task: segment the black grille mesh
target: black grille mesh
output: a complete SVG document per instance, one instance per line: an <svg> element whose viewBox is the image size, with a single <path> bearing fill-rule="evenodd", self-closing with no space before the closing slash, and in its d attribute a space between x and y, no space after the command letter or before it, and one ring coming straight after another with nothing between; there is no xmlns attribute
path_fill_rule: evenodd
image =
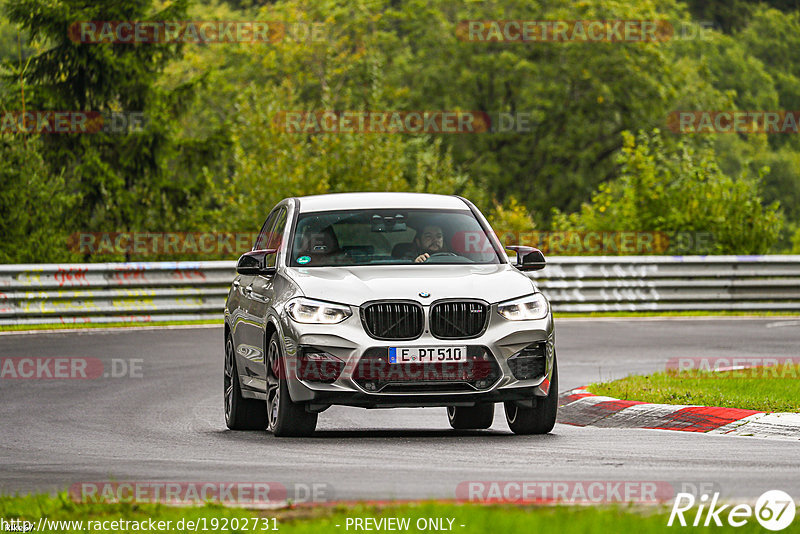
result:
<svg viewBox="0 0 800 534"><path fill-rule="evenodd" d="M444 302L435 304L431 310L430 321L431 333L436 337L444 339L460 339L478 336L484 329L488 316L488 306L481 302Z"/></svg>
<svg viewBox="0 0 800 534"><path fill-rule="evenodd" d="M414 303L398 302L386 302L367 305L362 310L362 321L368 334L373 338L385 340L402 340L415 339L422 334L424 320L422 307Z"/></svg>

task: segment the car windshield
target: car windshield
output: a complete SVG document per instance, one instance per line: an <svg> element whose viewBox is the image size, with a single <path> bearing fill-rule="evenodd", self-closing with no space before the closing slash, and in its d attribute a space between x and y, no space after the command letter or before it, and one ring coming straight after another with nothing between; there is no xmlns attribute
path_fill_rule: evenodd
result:
<svg viewBox="0 0 800 534"><path fill-rule="evenodd" d="M289 265L297 267L344 266L390 264L499 264L500 259L488 236L474 215L468 210L412 210L366 209L304 213L299 216L293 239Z"/></svg>

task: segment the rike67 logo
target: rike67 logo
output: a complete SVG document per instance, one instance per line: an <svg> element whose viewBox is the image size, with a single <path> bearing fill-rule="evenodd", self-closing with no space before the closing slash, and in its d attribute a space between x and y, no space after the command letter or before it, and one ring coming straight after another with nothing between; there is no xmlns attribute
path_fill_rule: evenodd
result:
<svg viewBox="0 0 800 534"><path fill-rule="evenodd" d="M677 518L679 526L687 526L687 519L684 514L688 515L689 521L694 516L692 526L723 526L724 522L733 527L741 527L754 517L763 528L773 531L783 530L791 524L795 516L796 511L794 501L787 493L780 490L770 490L761 495L756 502L755 507L745 504L739 504L731 508L731 504L718 505L719 493L714 493L709 503L709 496L703 493L698 500L691 493L677 493L667 525L671 527Z"/></svg>

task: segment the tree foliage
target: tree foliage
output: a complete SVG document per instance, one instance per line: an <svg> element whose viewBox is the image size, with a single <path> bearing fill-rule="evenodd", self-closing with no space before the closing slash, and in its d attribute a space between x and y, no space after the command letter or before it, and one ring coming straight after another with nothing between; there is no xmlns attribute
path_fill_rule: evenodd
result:
<svg viewBox="0 0 800 534"><path fill-rule="evenodd" d="M90 231L254 231L275 201L287 196L346 191L414 191L464 195L474 201L501 231L559 228L713 233L716 239L697 253L790 251L800 220L800 140L797 135L683 135L657 133L672 110L800 109L800 82L794 68L800 60L800 14L791 1L722 3L669 0L451 2L447 0L392 0L170 1L0 0L8 21L0 18L0 109L15 110L27 109L144 112L149 121L142 131L117 134L24 136L6 140L0 167L8 199L17 199L32 184L45 184L50 199L59 229L53 236ZM529 123L519 131L450 135L290 133L274 126L281 111L357 111L454 110L528 117ZM281 20L289 31L279 42L227 44L83 44L70 41L65 28L79 20L183 20ZM458 27L463 20L537 20L667 20L689 31L666 42L526 43L465 41ZM1 244L3 261L22 261L24 234L14 233ZM31 177L12 167L23 155ZM53 261L65 257L60 251L42 259ZM124 259L118 254L89 260Z"/></svg>
<svg viewBox="0 0 800 534"><path fill-rule="evenodd" d="M711 150L697 150L682 143L672 152L664 152L660 130L649 135L641 132L636 138L629 132L623 132L624 146L619 156L620 176L614 181L600 186L589 202L583 204L579 212L567 215L556 211L555 224L559 229L590 230L662 231L669 237L690 238L689 251L699 254L760 254L768 252L778 237L782 224L777 203L763 207L757 181L744 175L734 179L724 174L716 163ZM674 247L687 244L673 241L671 252L677 252ZM704 234L711 234L707 240Z"/></svg>
<svg viewBox="0 0 800 534"><path fill-rule="evenodd" d="M188 163L190 168L207 159L194 143L178 137L176 119L186 107L191 96L190 87L161 88L157 83L165 66L180 57L180 45L170 43L141 45L76 43L70 39L67 29L75 21L118 20L179 20L187 17L185 0L176 0L160 11L153 9L152 0L138 0L134 2L63 0L48 2L37 0L19 0L5 5L6 16L43 49L28 61L21 72L11 63L7 84L14 84L21 73L23 79L2 97L5 109L89 111L124 114L132 112L145 115L147 121L142 131L103 131L91 134L42 135L39 152L51 175L63 177L65 191L77 196L77 210L69 224L76 232L146 230L180 228L203 201L206 189L203 175L185 173L182 165Z"/></svg>
<svg viewBox="0 0 800 534"><path fill-rule="evenodd" d="M22 138L2 135L0 139L0 211L0 233L3 245L0 249L0 263L41 263L43 254L51 261L67 261L75 259L64 245L67 237L65 224L69 212L75 205L75 198L65 192L63 177L50 172L39 152L38 142L34 140L26 141Z"/></svg>

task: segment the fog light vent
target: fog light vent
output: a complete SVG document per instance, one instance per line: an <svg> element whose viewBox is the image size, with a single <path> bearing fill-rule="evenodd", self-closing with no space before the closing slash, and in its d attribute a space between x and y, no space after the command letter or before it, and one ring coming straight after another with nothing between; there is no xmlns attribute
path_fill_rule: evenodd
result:
<svg viewBox="0 0 800 534"><path fill-rule="evenodd" d="M546 369L546 342L538 342L525 348L508 359L509 368L516 379L521 380L532 379L544 376Z"/></svg>
<svg viewBox="0 0 800 534"><path fill-rule="evenodd" d="M306 381L328 383L334 382L340 375L344 368L344 362L336 356L315 348L309 347L303 347L298 362L298 378Z"/></svg>

